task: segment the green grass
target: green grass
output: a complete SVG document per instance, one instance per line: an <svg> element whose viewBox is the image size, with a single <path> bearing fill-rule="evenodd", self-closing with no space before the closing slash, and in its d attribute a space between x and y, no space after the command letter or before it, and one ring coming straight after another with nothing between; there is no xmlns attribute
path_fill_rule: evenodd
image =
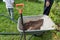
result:
<svg viewBox="0 0 60 40"><path fill-rule="evenodd" d="M23 14L24 16L29 15L27 16L34 15L38 15L43 14L43 9L44 5L43 7L44 3L42 2L43 3L32 2L20 1L18 1L16 0L16 3L22 3L22 2L26 5L24 7ZM9 19L3 16L0 16L0 32L15 32L19 33L17 29L17 23L15 23ZM50 31L45 33L40 37L33 37L32 40L60 40L60 39L59 36L60 38L60 33L58 31L56 34L57 38L55 38L55 35L51 32ZM19 40L20 39L20 35L16 36L18 35L12 35L8 36L10 35L6 36L7 35L3 36L5 35L0 35L0 40ZM6 16L10 17L6 9L5 4L1 2L0 5L0 14L4 14ZM14 16L15 20L17 20L19 16L19 14L17 10L16 11L16 7L14 7ZM27 40L29 36L28 34L27 38ZM55 22L56 22L56 21L55 20Z"/></svg>

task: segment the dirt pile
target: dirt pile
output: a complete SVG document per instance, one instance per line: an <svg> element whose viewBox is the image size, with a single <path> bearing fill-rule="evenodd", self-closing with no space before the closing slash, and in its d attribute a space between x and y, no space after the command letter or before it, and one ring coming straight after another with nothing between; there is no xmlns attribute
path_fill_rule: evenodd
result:
<svg viewBox="0 0 60 40"><path fill-rule="evenodd" d="M43 19L40 19L36 21L30 21L26 23L24 23L24 27L26 27L23 29L27 30L36 30L40 29L43 24ZM23 28L19 28L22 30Z"/></svg>

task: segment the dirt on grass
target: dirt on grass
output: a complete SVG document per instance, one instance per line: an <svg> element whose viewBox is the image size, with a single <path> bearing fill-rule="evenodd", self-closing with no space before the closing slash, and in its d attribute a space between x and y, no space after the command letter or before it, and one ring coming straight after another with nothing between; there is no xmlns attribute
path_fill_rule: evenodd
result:
<svg viewBox="0 0 60 40"><path fill-rule="evenodd" d="M56 24L58 25L59 28L60 26L60 24Z"/></svg>

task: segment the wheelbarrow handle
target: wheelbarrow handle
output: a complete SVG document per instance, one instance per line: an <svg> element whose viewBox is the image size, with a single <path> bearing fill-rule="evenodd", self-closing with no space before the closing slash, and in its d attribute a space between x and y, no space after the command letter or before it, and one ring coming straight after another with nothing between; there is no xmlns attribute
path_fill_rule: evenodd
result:
<svg viewBox="0 0 60 40"><path fill-rule="evenodd" d="M19 4L16 4L16 9L20 12L18 13L22 14L24 5L23 3ZM23 7L20 9L17 7L19 6Z"/></svg>

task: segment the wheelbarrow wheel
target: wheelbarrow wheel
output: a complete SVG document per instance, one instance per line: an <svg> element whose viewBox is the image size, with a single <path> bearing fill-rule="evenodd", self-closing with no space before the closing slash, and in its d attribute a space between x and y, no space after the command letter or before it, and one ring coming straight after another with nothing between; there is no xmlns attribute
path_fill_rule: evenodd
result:
<svg viewBox="0 0 60 40"><path fill-rule="evenodd" d="M46 32L41 32L33 35L36 37L40 37Z"/></svg>

